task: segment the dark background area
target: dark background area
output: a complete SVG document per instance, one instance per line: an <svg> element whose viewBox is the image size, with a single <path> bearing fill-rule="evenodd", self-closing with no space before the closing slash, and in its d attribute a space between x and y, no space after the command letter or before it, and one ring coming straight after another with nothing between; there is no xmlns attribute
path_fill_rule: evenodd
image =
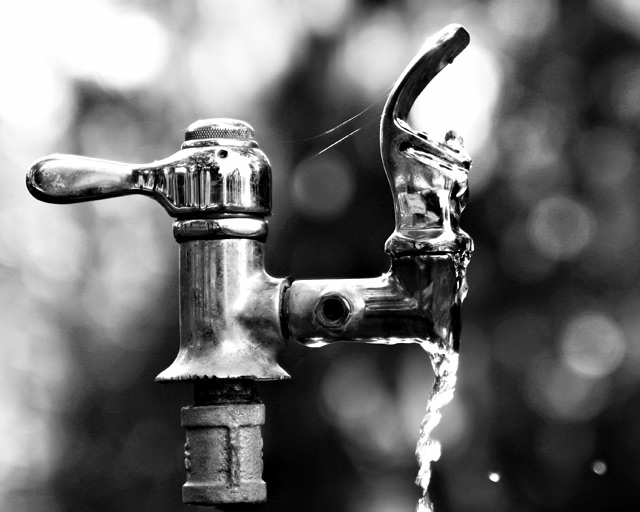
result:
<svg viewBox="0 0 640 512"><path fill-rule="evenodd" d="M444 453L435 467L432 492L437 512L638 510L640 503L640 291L639 275L640 3L622 0L314 1L57 1L6 2L0 9L5 26L0 33L0 173L0 510L19 512L198 510L180 503L184 439L179 413L192 400L190 385L157 385L153 378L172 362L178 348L177 255L169 218L155 202L137 196L66 207L37 203L25 191L24 174L34 159L56 151L130 162L150 162L176 152L186 126L200 118L231 117L249 121L274 170L274 209L266 251L269 273L304 278L371 277L388 270L383 244L393 229L393 206L378 152L378 120L388 89L425 40L450 22L462 23L471 34L471 46L437 78L414 108L412 125L440 138L448 128L458 129L474 162L470 177L471 197L461 223L477 244L468 272L470 290L463 307L463 332L457 393L436 432ZM260 511L400 512L414 509L417 500L415 446L433 376L428 356L417 346L340 345L311 350L291 343L279 358L293 380L259 384L267 410L264 456L269 502L245 509ZM319 156L314 155L358 127L358 132ZM328 131L361 112L343 128Z"/></svg>

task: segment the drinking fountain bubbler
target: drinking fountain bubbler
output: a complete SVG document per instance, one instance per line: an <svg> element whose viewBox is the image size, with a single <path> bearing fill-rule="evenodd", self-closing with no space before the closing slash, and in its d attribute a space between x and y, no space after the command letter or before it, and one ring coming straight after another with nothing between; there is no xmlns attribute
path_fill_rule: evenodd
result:
<svg viewBox="0 0 640 512"><path fill-rule="evenodd" d="M425 133L414 131L408 124L409 110L426 85L469 44L468 32L459 25L450 25L437 34L400 76L386 102L381 119L380 144L383 163L394 196L395 230L384 246L391 261L390 271L380 277L364 279L298 280L271 277L264 269L263 247L267 237L267 217L271 212L271 168L248 123L229 119L209 119L190 124L180 151L169 157L149 164L129 164L65 155L52 155L34 162L27 176L27 188L39 200L54 203L73 203L136 193L151 196L174 218L173 233L179 245L180 349L174 363L156 377L158 382L187 381L194 382L194 406L182 408L182 424L186 430L184 502L203 505L266 501L266 486L262 479L262 441L260 429L266 413L253 381L289 379L275 358L289 338L311 347L340 341L374 343L419 342L435 353L459 349L460 307L466 290L465 269L474 246L470 237L460 229L460 216L468 198L467 177L471 162L454 131L446 134L444 142L436 142Z"/></svg>

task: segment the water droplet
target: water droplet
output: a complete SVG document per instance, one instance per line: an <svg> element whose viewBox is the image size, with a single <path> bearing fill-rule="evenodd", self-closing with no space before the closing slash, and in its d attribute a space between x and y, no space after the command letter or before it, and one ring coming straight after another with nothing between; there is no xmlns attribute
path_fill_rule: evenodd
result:
<svg viewBox="0 0 640 512"><path fill-rule="evenodd" d="M501 479L501 475L497 472L491 472L488 474L488 478L493 482L496 483L500 481Z"/></svg>
<svg viewBox="0 0 640 512"><path fill-rule="evenodd" d="M592 471L597 475L600 476L604 475L607 471L607 465L604 461L600 460L595 460L592 464L591 469L592 467Z"/></svg>

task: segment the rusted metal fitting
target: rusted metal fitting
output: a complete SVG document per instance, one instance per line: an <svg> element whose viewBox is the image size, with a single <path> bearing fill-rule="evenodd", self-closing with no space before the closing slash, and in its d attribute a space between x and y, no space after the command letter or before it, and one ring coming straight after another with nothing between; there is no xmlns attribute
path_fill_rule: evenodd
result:
<svg viewBox="0 0 640 512"><path fill-rule="evenodd" d="M266 485L262 478L262 449L263 443L260 429L265 420L265 409L250 381L236 380L204 380L195 385L195 406L182 408L182 425L186 430L185 463L187 478L182 491L184 503L201 505L243 503L257 503L266 501Z"/></svg>
<svg viewBox="0 0 640 512"><path fill-rule="evenodd" d="M205 505L212 504L247 503L257 503L266 501L266 485L262 478L262 449L263 443L260 428L265 419L265 409L263 404L232 404L215 406L188 407L182 408L182 425L186 430L185 463L187 479L182 492L184 503Z"/></svg>

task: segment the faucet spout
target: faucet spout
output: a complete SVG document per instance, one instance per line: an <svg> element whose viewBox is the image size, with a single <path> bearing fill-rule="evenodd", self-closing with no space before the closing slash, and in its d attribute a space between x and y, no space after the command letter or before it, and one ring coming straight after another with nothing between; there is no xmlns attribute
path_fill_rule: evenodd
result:
<svg viewBox="0 0 640 512"><path fill-rule="evenodd" d="M467 175L472 162L459 143L459 138L450 132L443 142L436 142L427 133L414 131L408 124L409 113L417 97L441 70L452 61L469 44L469 35L465 29L457 24L446 27L427 42L423 51L419 53L407 67L392 89L383 111L380 130L380 147L382 160L393 194L396 225L396 230L386 243L385 250L391 254L472 251L472 240L459 226L459 218L468 198Z"/></svg>
<svg viewBox="0 0 640 512"><path fill-rule="evenodd" d="M417 97L436 75L469 44L469 34L460 25L450 25L434 36L408 66L396 83L385 105L381 119L380 142L382 160L392 190L395 214L395 230L384 246L391 259L390 271L378 278L350 280L307 280L294 282L287 294L287 314L289 332L295 340L309 346L320 346L337 341L380 343L421 342L429 351L458 350L460 329L459 308L466 292L465 269L474 243L460 227L460 216L468 197L467 175L472 161L462 148L458 137L450 131L443 142L436 142L428 134L414 131L408 124L409 113Z"/></svg>

